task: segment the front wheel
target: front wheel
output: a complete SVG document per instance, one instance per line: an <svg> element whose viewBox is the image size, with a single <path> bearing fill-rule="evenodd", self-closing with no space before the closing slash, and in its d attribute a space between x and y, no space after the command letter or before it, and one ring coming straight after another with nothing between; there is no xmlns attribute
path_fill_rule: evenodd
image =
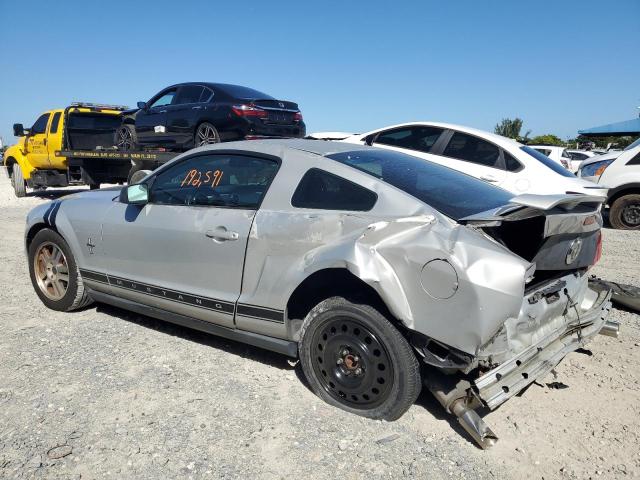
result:
<svg viewBox="0 0 640 480"><path fill-rule="evenodd" d="M617 229L636 230L640 230L640 194L627 194L616 199L610 207L609 216L609 220L612 226Z"/></svg>
<svg viewBox="0 0 640 480"><path fill-rule="evenodd" d="M26 196L26 183L23 176L22 171L18 163L13 163L12 168L12 173L11 180L14 188L14 192L17 197L21 198Z"/></svg>
<svg viewBox="0 0 640 480"><path fill-rule="evenodd" d="M395 326L375 308L366 304L354 303L340 297L332 297L318 304L307 316L302 326L299 354L302 367L313 391L326 402L349 412L375 419L395 420L402 416L415 401L421 390L421 381L419 363L411 347Z"/></svg>
<svg viewBox="0 0 640 480"><path fill-rule="evenodd" d="M43 229L36 234L29 247L28 252L29 270L32 283L37 295L48 308L59 311L69 311L80 308L93 302L86 291L74 257L66 241L56 232L50 229Z"/></svg>
<svg viewBox="0 0 640 480"><path fill-rule="evenodd" d="M137 138L135 130L135 126L130 124L123 124L116 130L114 138L114 143L118 150L123 151L130 151L138 149Z"/></svg>

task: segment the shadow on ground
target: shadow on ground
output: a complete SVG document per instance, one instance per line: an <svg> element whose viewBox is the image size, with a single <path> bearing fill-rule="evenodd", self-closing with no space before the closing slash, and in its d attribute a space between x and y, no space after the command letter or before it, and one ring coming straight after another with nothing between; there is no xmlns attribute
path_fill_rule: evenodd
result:
<svg viewBox="0 0 640 480"><path fill-rule="evenodd" d="M96 311L160 332L213 348L273 367L285 370L291 370L295 368L292 359L280 354L249 345L202 332L160 320L145 316L106 304L97 304Z"/></svg>

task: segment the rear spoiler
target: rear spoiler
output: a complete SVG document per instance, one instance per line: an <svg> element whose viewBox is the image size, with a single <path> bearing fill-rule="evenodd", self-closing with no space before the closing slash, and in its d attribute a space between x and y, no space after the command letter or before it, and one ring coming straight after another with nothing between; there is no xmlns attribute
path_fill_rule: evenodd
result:
<svg viewBox="0 0 640 480"><path fill-rule="evenodd" d="M563 194L551 195L542 195L524 194L512 198L509 204L462 218L459 222L465 224L469 223L481 226L498 226L504 221L520 220L537 216L542 214L546 216L546 212L556 209L552 216L557 218L550 222L547 216L547 223L546 234L555 229L550 225L558 222L575 224L579 223L583 226L582 230L591 230L595 228L599 228L602 224L600 213L600 207L606 201L606 197L593 195L567 195ZM571 211L580 205L587 207L574 212ZM588 217L597 217L592 219Z"/></svg>

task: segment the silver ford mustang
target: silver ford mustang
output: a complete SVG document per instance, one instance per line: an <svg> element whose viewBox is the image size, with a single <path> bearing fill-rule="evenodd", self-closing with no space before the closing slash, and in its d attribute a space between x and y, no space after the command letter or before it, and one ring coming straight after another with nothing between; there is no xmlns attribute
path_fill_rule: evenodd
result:
<svg viewBox="0 0 640 480"><path fill-rule="evenodd" d="M341 143L310 140L262 140L214 145L191 150L147 176L140 184L72 195L34 208L27 217L26 240L31 278L36 292L47 307L66 312L98 301L299 358L303 371L315 393L330 404L370 418L396 420L411 406L425 384L482 447L490 446L497 438L474 410L481 405L493 409L543 375L599 332L617 336L618 324L606 321L611 293L600 284L589 284L587 270L598 260L601 249L601 198L581 195L517 196L448 168L396 152Z"/></svg>

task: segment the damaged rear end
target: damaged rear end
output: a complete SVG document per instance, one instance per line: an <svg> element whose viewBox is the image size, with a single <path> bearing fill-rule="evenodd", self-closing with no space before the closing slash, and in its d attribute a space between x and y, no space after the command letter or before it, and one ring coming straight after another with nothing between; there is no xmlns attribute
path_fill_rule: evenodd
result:
<svg viewBox="0 0 640 480"><path fill-rule="evenodd" d="M498 439L473 410L479 406L494 409L538 379L550 372L567 354L583 346L599 333L617 336L618 325L606 320L610 306L611 292L604 284L588 281L588 269L599 260L602 246L600 209L604 198L598 196L566 195L537 196L523 195L513 199L509 205L464 218L458 222L498 243L530 263L523 284L523 296L518 314L507 318L491 338L479 347L474 358L458 371L441 369L428 377L428 387L448 411L458 416L461 424L484 449Z"/></svg>

